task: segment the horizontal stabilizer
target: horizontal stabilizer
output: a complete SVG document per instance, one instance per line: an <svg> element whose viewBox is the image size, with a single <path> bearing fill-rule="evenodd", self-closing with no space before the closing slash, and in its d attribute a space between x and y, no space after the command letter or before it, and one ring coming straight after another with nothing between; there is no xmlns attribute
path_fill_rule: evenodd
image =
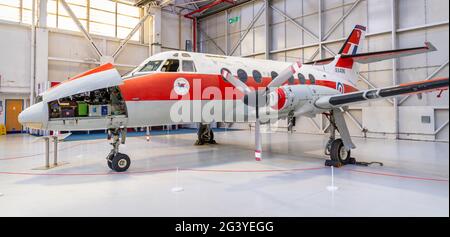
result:
<svg viewBox="0 0 450 237"><path fill-rule="evenodd" d="M350 55L341 55L341 59L350 59L357 63L365 64L377 62L391 59L404 57L409 56L426 53L432 52L438 50L430 42L426 42L424 47L420 47L392 50L375 52L358 54ZM311 65L322 65L327 64L332 62L335 58L333 57L306 63L304 64Z"/></svg>

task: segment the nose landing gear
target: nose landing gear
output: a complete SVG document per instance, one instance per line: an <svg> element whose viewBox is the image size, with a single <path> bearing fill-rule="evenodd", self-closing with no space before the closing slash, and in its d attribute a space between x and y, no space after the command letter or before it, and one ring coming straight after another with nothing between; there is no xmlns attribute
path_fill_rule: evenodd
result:
<svg viewBox="0 0 450 237"><path fill-rule="evenodd" d="M106 158L107 160L107 164L110 169L117 172L123 172L127 171L131 164L131 161L128 155L121 153L119 153L119 145L121 144L125 144L126 136L126 128L122 127L118 128L108 129L108 140L113 139L112 143L110 144L114 147L113 148Z"/></svg>

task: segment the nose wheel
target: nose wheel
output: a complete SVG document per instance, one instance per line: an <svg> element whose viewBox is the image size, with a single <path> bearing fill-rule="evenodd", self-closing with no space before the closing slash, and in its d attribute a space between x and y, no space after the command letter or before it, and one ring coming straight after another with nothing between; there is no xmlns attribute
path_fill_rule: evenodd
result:
<svg viewBox="0 0 450 237"><path fill-rule="evenodd" d="M115 154L117 155L108 156L107 163L108 167L112 170L116 171L117 172L123 172L127 171L131 164L131 161L128 155L120 153Z"/></svg>
<svg viewBox="0 0 450 237"><path fill-rule="evenodd" d="M107 164L110 169L117 172L123 172L127 171L131 164L131 161L128 155L121 153L119 153L119 145L125 143L126 133L126 128L121 127L121 128L110 129L108 132L108 138L113 140L114 141L110 144L114 147L113 148L109 154L106 159L107 160Z"/></svg>

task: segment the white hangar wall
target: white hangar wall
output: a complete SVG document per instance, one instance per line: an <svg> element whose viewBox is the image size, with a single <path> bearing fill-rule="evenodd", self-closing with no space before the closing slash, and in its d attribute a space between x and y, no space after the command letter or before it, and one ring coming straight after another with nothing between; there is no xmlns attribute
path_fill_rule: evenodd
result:
<svg viewBox="0 0 450 237"><path fill-rule="evenodd" d="M393 60L361 66L361 77L358 85L360 89L388 86L436 77L448 77L449 73L449 2L445 0L270 0L267 17L266 13L265 0L255 0L202 19L199 24L200 32L200 50L204 52L248 57L286 61L302 60L306 62L332 56L339 50L345 39L356 24L366 25L369 29L365 44L365 51L389 50L395 48L421 46L426 41L430 41L438 48L437 52L400 59L394 65ZM416 96L402 97L397 100L387 100L363 104L359 106L351 107L346 117L353 136L441 141L449 141L448 115L449 99L448 92L444 92L441 98L437 99L437 93L426 94L420 101ZM296 132L321 133L327 132L328 122L321 115L314 119L298 118ZM236 17L241 17L238 22L231 24L227 20ZM266 38L266 23L269 26Z"/></svg>
<svg viewBox="0 0 450 237"><path fill-rule="evenodd" d="M41 62L36 65L36 70L41 76L37 81L36 90L40 91L51 82L60 82L98 66L99 57L92 49L82 33L49 27L40 27L43 33L36 39L43 41L39 43L37 58ZM10 99L18 99L23 100L25 109L30 103L31 63L31 25L21 22L14 22L0 19L0 100L4 110L0 114L0 124L5 124L5 100ZM160 24L161 46L156 50L161 51L184 49L186 40L192 40L192 21L171 12L162 10L160 19L150 16L145 22L141 30L141 37L139 41L133 40L128 42L123 50L114 61L120 73L125 73L129 71L151 55L151 44L154 32L153 28L155 19ZM93 40L103 55L112 55L118 47L122 39L92 34Z"/></svg>

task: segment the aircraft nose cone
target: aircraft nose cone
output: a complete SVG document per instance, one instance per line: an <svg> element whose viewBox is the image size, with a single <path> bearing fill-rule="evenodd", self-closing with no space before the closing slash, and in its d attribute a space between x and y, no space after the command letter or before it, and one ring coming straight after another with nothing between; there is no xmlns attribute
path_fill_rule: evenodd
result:
<svg viewBox="0 0 450 237"><path fill-rule="evenodd" d="M47 116L45 104L42 102L35 104L26 109L19 114L18 119L19 123L26 127L38 129L41 129L46 121L46 116Z"/></svg>

